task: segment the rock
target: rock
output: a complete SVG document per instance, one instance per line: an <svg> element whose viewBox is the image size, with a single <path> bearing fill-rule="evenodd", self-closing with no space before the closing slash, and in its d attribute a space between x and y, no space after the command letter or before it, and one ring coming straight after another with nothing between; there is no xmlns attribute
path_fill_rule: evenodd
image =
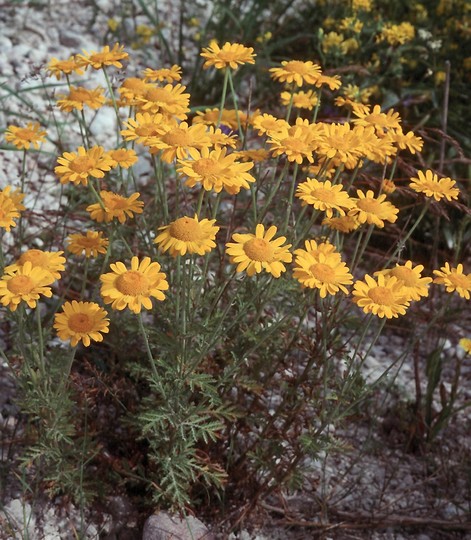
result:
<svg viewBox="0 0 471 540"><path fill-rule="evenodd" d="M215 537L211 534L206 526L198 519L192 516L188 516L183 519L177 516L169 514L165 512L161 512L151 516L147 519L144 527L142 540L214 540Z"/></svg>

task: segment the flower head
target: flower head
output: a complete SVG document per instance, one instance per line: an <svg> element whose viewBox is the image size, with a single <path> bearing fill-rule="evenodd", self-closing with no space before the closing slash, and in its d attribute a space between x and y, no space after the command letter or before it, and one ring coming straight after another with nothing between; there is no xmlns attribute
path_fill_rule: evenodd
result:
<svg viewBox="0 0 471 540"><path fill-rule="evenodd" d="M291 84L294 83L300 87L306 84L316 84L321 74L321 70L320 66L310 61L305 62L296 60L289 61L281 61L281 67L270 68L271 77L279 82Z"/></svg>
<svg viewBox="0 0 471 540"><path fill-rule="evenodd" d="M155 153L161 150L161 159L167 163L171 163L175 158L182 159L187 157L189 148L199 149L210 146L210 140L204 125L198 124L190 126L185 122L182 122L178 125L170 126L154 138L149 139L148 144L151 153Z"/></svg>
<svg viewBox="0 0 471 540"><path fill-rule="evenodd" d="M60 279L60 272L65 270L65 265L66 259L62 256L64 251L45 251L37 249L30 249L21 254L21 255L15 263L10 265L5 268L5 272L11 272L17 270L28 262L30 262L33 268L41 268L49 272L53 279L53 280Z"/></svg>
<svg viewBox="0 0 471 540"><path fill-rule="evenodd" d="M60 182L63 184L70 182L77 184L88 185L88 177L101 178L105 177L105 172L109 171L113 165L112 159L104 150L102 146L97 146L87 149L81 146L76 152L65 152L57 161L59 165L55 167L54 171L59 177Z"/></svg>
<svg viewBox="0 0 471 540"><path fill-rule="evenodd" d="M171 121L166 117L159 113L155 114L145 113L137 113L135 119L129 118L123 125L128 129L121 130L121 134L126 141L135 141L138 143L148 146L154 138L160 135L172 127L177 125L176 121Z"/></svg>
<svg viewBox="0 0 471 540"><path fill-rule="evenodd" d="M318 97L317 93L312 90L305 91L307 92L301 91L292 94L289 92L282 92L280 96L281 98L281 103L288 107L291 102L293 108L312 110L316 106L318 102Z"/></svg>
<svg viewBox="0 0 471 540"><path fill-rule="evenodd" d="M83 61L85 66L89 66L96 70L100 69L106 66L113 66L119 68L123 67L120 60L127 59L129 55L124 50L124 46L117 43L115 43L112 49L107 45L102 48L102 50L98 52L94 51L89 52L83 51L84 54L77 56Z"/></svg>
<svg viewBox="0 0 471 540"><path fill-rule="evenodd" d="M132 257L130 270L121 261L110 265L112 272L101 275L100 279L102 283L101 290L101 294L105 303L110 304L113 309L122 310L127 307L136 314L140 312L142 308L147 309L152 309L152 297L162 302L165 298L163 291L168 290L169 286L164 273L160 272L160 264L151 261L150 257L144 257L140 263L138 257Z"/></svg>
<svg viewBox="0 0 471 540"><path fill-rule="evenodd" d="M186 87L179 84L174 85L168 84L163 87L154 86L148 89L143 96L137 98L137 105L141 111L153 114L159 113L182 120L186 119L189 108L189 102L190 94L184 92Z"/></svg>
<svg viewBox="0 0 471 540"><path fill-rule="evenodd" d="M159 228L160 231L154 241L159 246L162 251L169 251L173 257L186 255L185 253L203 255L209 252L216 246L215 239L219 227L214 225L216 220L202 219L200 222L196 214L193 218L186 216L179 218L170 224Z"/></svg>
<svg viewBox="0 0 471 540"><path fill-rule="evenodd" d="M90 90L83 87L77 87L71 86L69 94L59 94L58 97L62 98L57 101L58 106L62 111L69 112L76 110L82 111L85 105L93 109L98 109L105 104L106 100L103 89L100 87Z"/></svg>
<svg viewBox="0 0 471 540"><path fill-rule="evenodd" d="M465 352L469 355L471 355L471 339L469 338L462 338L459 340L459 344Z"/></svg>
<svg viewBox="0 0 471 540"><path fill-rule="evenodd" d="M343 190L342 185L334 185L328 180L321 182L315 179L308 178L306 181L298 185L296 196L302 200L304 205L308 204L313 206L317 210L324 211L329 218L333 216L333 210L337 210L341 216L345 216L345 210L349 210L354 206L354 202L350 199L347 192Z"/></svg>
<svg viewBox="0 0 471 540"><path fill-rule="evenodd" d="M237 111L233 109L223 109L221 117L220 119L220 110L216 108L213 109L207 109L204 111L197 111L192 123L196 124L200 123L208 125L219 126L224 126L234 130L238 130L238 120L243 127L247 122L247 115L241 111Z"/></svg>
<svg viewBox="0 0 471 540"><path fill-rule="evenodd" d="M138 104L137 98L142 97L152 86L144 80L136 77L131 77L125 79L122 84L118 89L120 96L120 104L124 105L133 106Z"/></svg>
<svg viewBox="0 0 471 540"><path fill-rule="evenodd" d="M150 68L146 68L143 72L144 77L146 81L159 82L168 82L166 83L179 82L183 76L181 76L182 68L177 65L172 65L172 68L162 68L154 70Z"/></svg>
<svg viewBox="0 0 471 540"><path fill-rule="evenodd" d="M76 255L80 255L84 254L86 258L96 257L100 254L106 254L109 243L108 239L103 236L103 232L91 231L87 231L85 235L78 233L69 235L67 249L72 253Z"/></svg>
<svg viewBox="0 0 471 540"><path fill-rule="evenodd" d="M396 207L386 200L386 195L383 194L376 198L375 198L373 190L368 190L365 195L361 190L357 190L358 199L355 200L355 207L348 211L348 216L354 216L361 223L366 223L375 225L380 228L384 228L384 222L387 221L394 223L397 219L397 215L399 211Z"/></svg>
<svg viewBox="0 0 471 540"><path fill-rule="evenodd" d="M445 265L438 270L434 270L433 273L437 276L433 281L433 283L444 285L447 293L457 292L459 296L468 300L470 299L471 287L471 274L464 274L463 269L464 269L462 264L458 264L456 268L451 267L447 261Z"/></svg>
<svg viewBox="0 0 471 540"><path fill-rule="evenodd" d="M103 333L109 333L109 320L106 311L94 302L85 302L72 300L72 302L65 302L62 308L62 312L55 315L54 327L59 338L64 341L70 341L73 348L81 341L85 347L89 347L92 341L100 342L103 341Z"/></svg>
<svg viewBox="0 0 471 540"><path fill-rule="evenodd" d="M265 232L265 227L261 224L257 224L255 234L242 234L236 233L231 237L235 242L227 244L227 253L230 257L232 263L237 265L237 272L247 271L247 275L251 276L264 270L272 274L275 278L279 278L286 269L283 263L290 263L292 260L292 255L289 251L290 245L282 245L286 242L286 238L282 236L274 239L278 228L271 226Z"/></svg>
<svg viewBox="0 0 471 540"><path fill-rule="evenodd" d="M14 219L20 217L20 212L14 202L6 193L0 192L0 228L2 228L9 232L11 228L16 226Z"/></svg>
<svg viewBox="0 0 471 540"><path fill-rule="evenodd" d="M125 222L127 217L133 218L135 213L139 214L143 212L143 202L137 200L141 194L137 192L126 198L113 192L102 190L100 192L101 202L96 203L89 205L86 209L90 214L91 218L99 223L103 222L107 223L111 221L116 217L121 224Z"/></svg>
<svg viewBox="0 0 471 540"><path fill-rule="evenodd" d="M354 231L358 229L361 224L355 216L346 215L345 216L326 218L323 219L322 224L327 226L332 229L344 233L349 233Z"/></svg>
<svg viewBox="0 0 471 540"><path fill-rule="evenodd" d="M59 60L53 57L49 62L47 70L48 74L54 75L58 81L62 78L62 75L69 75L75 73L78 75L83 75L84 73L83 66L84 68L84 62L77 56L71 56L66 60Z"/></svg>
<svg viewBox="0 0 471 540"><path fill-rule="evenodd" d="M24 300L30 308L35 308L40 295L50 298L52 295L51 287L46 286L51 284L54 280L50 272L40 267L34 267L29 260L23 265L14 270L6 271L0 281L0 302L3 306L7 306L11 311L15 311L20 303Z"/></svg>
<svg viewBox="0 0 471 540"><path fill-rule="evenodd" d="M381 318L385 317L389 319L400 315L404 315L409 305L409 301L403 285L395 276L385 276L381 274L377 276L377 280L367 274L363 281L358 281L354 283L353 300L366 313L372 313Z"/></svg>
<svg viewBox="0 0 471 540"><path fill-rule="evenodd" d="M120 148L118 149L109 151L108 155L112 162L112 167L116 167L118 166L122 168L127 169L134 165L138 160L135 150L131 149Z"/></svg>
<svg viewBox="0 0 471 540"><path fill-rule="evenodd" d="M28 150L32 146L36 149L38 149L41 143L45 142L46 131L42 131L38 123L29 122L25 127L21 127L12 125L8 126L5 132L5 140L12 143L16 148Z"/></svg>
<svg viewBox="0 0 471 540"><path fill-rule="evenodd" d="M393 268L380 271L375 273L375 275L382 274L386 276L393 276L397 278L398 282L402 283L406 296L409 301L418 301L422 297L428 296L428 285L432 282L432 278L428 277L422 277L421 273L424 269L424 265L416 265L414 268L412 261L408 260L403 264L398 264Z"/></svg>
<svg viewBox="0 0 471 540"><path fill-rule="evenodd" d="M251 47L246 47L238 43L232 43L226 42L221 49L216 41L212 41L208 47L203 49L201 55L205 60L203 67L205 70L213 66L217 69L224 69L228 67L235 70L241 65L246 64L254 64L255 62L254 57L257 56L253 53L254 49Z"/></svg>
<svg viewBox="0 0 471 540"><path fill-rule="evenodd" d="M270 136L290 127L287 121L283 119L280 119L270 114L265 113L256 115L252 123L254 129L257 130L259 136L266 134Z"/></svg>
<svg viewBox="0 0 471 540"><path fill-rule="evenodd" d="M433 198L437 201L439 201L443 198L449 201L451 201L458 198L459 194L459 190L456 186L456 182L448 177L439 179L437 175L430 170L426 170L425 175L422 171L418 171L418 178L411 178L410 187L416 192L425 194L425 196Z"/></svg>

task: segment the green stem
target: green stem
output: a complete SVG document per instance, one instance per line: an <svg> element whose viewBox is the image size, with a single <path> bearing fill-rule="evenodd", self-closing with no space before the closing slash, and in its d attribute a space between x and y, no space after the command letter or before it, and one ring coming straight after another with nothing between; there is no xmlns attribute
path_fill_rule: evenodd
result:
<svg viewBox="0 0 471 540"><path fill-rule="evenodd" d="M287 207L284 225L282 230L285 234L288 229L289 221L293 205L294 194L296 185L296 179L298 171L299 165L295 162L289 194Z"/></svg>
<svg viewBox="0 0 471 540"><path fill-rule="evenodd" d="M222 117L223 111L225 104L227 93L227 88L230 75L230 73L229 68L226 68L225 71L221 99L221 103L217 122L216 127L217 128L219 127Z"/></svg>
<svg viewBox="0 0 471 540"><path fill-rule="evenodd" d="M151 368L156 381L160 380L159 379L159 375L157 371L154 358L151 351L147 333L144 326L142 318L142 312L138 312L138 318L139 326L144 342L148 358L151 365Z"/></svg>

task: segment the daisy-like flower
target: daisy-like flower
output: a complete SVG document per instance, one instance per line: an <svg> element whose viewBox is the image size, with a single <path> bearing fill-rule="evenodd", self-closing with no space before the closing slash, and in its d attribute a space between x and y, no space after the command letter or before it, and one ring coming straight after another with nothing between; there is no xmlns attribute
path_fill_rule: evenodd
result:
<svg viewBox="0 0 471 540"><path fill-rule="evenodd" d="M319 289L319 294L321 298L325 298L327 294L334 295L340 291L348 295L348 291L345 286L353 284L353 277L345 263L341 261L341 255L336 252L324 253L320 251L316 253L300 250L296 250L295 267L293 271L293 276L305 287Z"/></svg>
<svg viewBox="0 0 471 540"><path fill-rule="evenodd" d="M24 300L30 308L35 308L40 295L50 298L53 294L49 286L54 280L50 272L40 267L34 267L29 260L25 264L15 270L11 270L5 273L0 280L0 303L4 306L8 307L11 311L15 311L20 303Z"/></svg>
<svg viewBox="0 0 471 540"><path fill-rule="evenodd" d="M460 192L456 185L456 181L448 177L442 178L439 179L437 175L430 170L426 170L425 175L422 171L418 171L418 178L411 178L411 182L409 185L413 190L419 193L423 193L425 196L433 198L437 201L439 201L444 198L449 201L457 200Z"/></svg>
<svg viewBox="0 0 471 540"><path fill-rule="evenodd" d="M17 270L28 262L32 265L33 268L41 268L49 272L53 279L54 280L60 279L61 275L60 272L64 271L66 259L62 256L64 252L60 251L50 252L52 251L44 251L37 249L29 249L21 255L15 263L10 265L5 268L5 272L13 272Z"/></svg>
<svg viewBox="0 0 471 540"><path fill-rule="evenodd" d="M210 146L210 140L206 128L203 124L198 124L190 126L185 122L181 122L178 126L169 126L167 130L154 138L149 139L148 144L151 153L156 153L161 151L161 157L162 161L169 163L173 162L176 158L183 159L187 157L189 148L199 149Z"/></svg>
<svg viewBox="0 0 471 540"><path fill-rule="evenodd" d="M231 263L237 264L237 273L246 270L248 276L265 271L272 274L275 278L279 278L286 269L284 263L290 263L292 260L292 255L289 251L291 244L283 245L286 241L286 237L282 236L274 239L278 228L271 226L265 232L265 227L261 224L257 224L255 234L241 234L237 233L233 234L232 238L235 242L227 244L227 253L230 257Z"/></svg>
<svg viewBox="0 0 471 540"><path fill-rule="evenodd" d="M221 49L214 39L207 48L203 48L203 50L200 54L205 60L203 68L207 69L213 66L217 69L221 69L230 68L236 70L240 65L247 64L254 64L255 62L254 58L255 56L253 47L246 47L238 43L232 43L226 42Z"/></svg>
<svg viewBox="0 0 471 540"><path fill-rule="evenodd" d="M103 236L103 232L99 231L87 231L85 235L78 233L69 235L67 249L72 253L76 255L80 255L84 254L86 258L96 257L100 254L106 254L109 243L108 239Z"/></svg>
<svg viewBox="0 0 471 540"><path fill-rule="evenodd" d="M59 338L63 341L70 341L73 348L81 341L85 347L89 347L92 341L100 342L103 341L103 333L109 333L109 322L106 311L94 302L85 302L72 300L72 302L65 302L60 313L56 313L55 318L54 327Z"/></svg>
<svg viewBox="0 0 471 540"><path fill-rule="evenodd" d="M388 133L390 139L398 148L402 150L406 149L412 154L414 154L421 151L423 146L423 140L421 137L417 136L411 131L404 134L401 127L397 129L393 130Z"/></svg>
<svg viewBox="0 0 471 540"><path fill-rule="evenodd" d="M258 131L258 136L266 135L270 136L279 132L283 131L283 129L289 129L290 126L286 120L278 118L270 114L263 113L256 116L253 120L252 124L254 129Z"/></svg>
<svg viewBox="0 0 471 540"><path fill-rule="evenodd" d="M405 43L412 40L415 35L415 28L410 22L404 22L398 25L390 23L386 23L382 29L381 34L377 38L378 41L387 41L390 45L395 46L403 45Z"/></svg>
<svg viewBox="0 0 471 540"><path fill-rule="evenodd" d="M76 110L82 111L85 105L93 109L98 109L105 104L106 100L103 88L99 87L90 90L83 87L77 87L71 86L69 94L59 94L57 104L62 111L69 112Z"/></svg>
<svg viewBox="0 0 471 540"><path fill-rule="evenodd" d="M14 219L20 217L20 212L12 199L7 195L0 191L0 228L2 228L9 232L10 232L11 228L16 226Z"/></svg>
<svg viewBox="0 0 471 540"><path fill-rule="evenodd" d="M111 50L108 45L103 47L101 51L98 52L94 51L88 52L84 50L82 55L78 55L79 59L83 61L85 66L89 66L96 70L103 68L106 66L113 66L119 68L123 67L120 61L128 58L129 54L124 51L124 46L116 43Z"/></svg>
<svg viewBox="0 0 471 540"><path fill-rule="evenodd" d="M304 206L307 204L311 205L317 210L324 211L329 219L333 214L333 210L337 210L341 216L345 216L345 210L351 209L355 204L350 198L347 192L343 190L343 185L334 185L328 180L321 182L315 179L308 178L305 182L299 184L297 189L296 196L302 200Z"/></svg>
<svg viewBox="0 0 471 540"><path fill-rule="evenodd" d="M135 119L130 118L123 124L127 129L122 130L121 134L126 141L135 141L140 144L147 146L149 145L151 140L168 130L173 126L177 125L176 121L170 120L161 114L137 113Z"/></svg>
<svg viewBox="0 0 471 540"><path fill-rule="evenodd" d="M467 354L471 355L471 339L469 338L462 338L459 340L459 344Z"/></svg>
<svg viewBox="0 0 471 540"><path fill-rule="evenodd" d="M130 78L126 78L121 85L118 90L120 95L120 103L123 105L134 106L138 104L138 98L142 98L149 89L153 87L148 83L144 80L136 77L132 77Z"/></svg>
<svg viewBox="0 0 471 540"><path fill-rule="evenodd" d="M396 207L386 200L386 195L383 194L375 198L373 190L368 190L365 195L361 190L357 190L358 199L354 199L355 205L348 213L349 216L355 217L361 224L366 223L375 225L380 228L384 228L384 222L387 221L393 224L397 219L397 215L399 211Z"/></svg>
<svg viewBox="0 0 471 540"><path fill-rule="evenodd" d="M280 82L290 84L294 83L300 87L306 84L315 85L321 74L321 67L311 61L306 62L295 60L281 62L281 67L270 68L271 78Z"/></svg>
<svg viewBox="0 0 471 540"><path fill-rule="evenodd" d="M112 221L115 217L122 224L126 221L127 217L133 218L135 214L139 214L143 212L143 202L137 200L141 194L138 191L127 198L113 192L102 190L100 192L101 203L96 203L89 205L86 209L90 214L91 218L99 223L103 222L107 223Z"/></svg>
<svg viewBox="0 0 471 540"><path fill-rule="evenodd" d="M80 146L76 152L64 152L62 156L57 159L58 166L55 167L54 171L59 177L60 182L63 184L70 182L77 184L88 185L88 177L103 178L106 172L112 168L113 162L109 154L104 151L103 147L97 146L87 149Z"/></svg>
<svg viewBox="0 0 471 540"><path fill-rule="evenodd" d="M352 121L357 125L364 126L364 127L371 126L375 128L377 134L380 136L392 130L396 130L401 129L400 123L401 119L399 114L391 109L385 113L381 112L381 107L378 105L374 105L372 112L368 105L362 113L358 108L354 108L353 112L358 118Z"/></svg>
<svg viewBox="0 0 471 540"><path fill-rule="evenodd" d="M162 302L165 298L163 291L168 290L169 286L165 273L160 272L160 264L156 262L151 262L150 257L144 257L140 263L138 257L132 257L130 270L121 261L110 265L112 272L101 275L100 279L102 283L101 290L101 294L105 303L111 305L112 309L122 310L127 307L134 313L140 313L141 309L152 309L152 297Z"/></svg>
<svg viewBox="0 0 471 540"><path fill-rule="evenodd" d="M320 254L328 255L334 253L336 250L335 246L331 243L327 241L325 242L318 242L314 240L305 240L304 246L305 245L304 249L300 248L294 251L295 256L303 256L306 252L316 257ZM340 257L340 253L336 255Z"/></svg>
<svg viewBox="0 0 471 540"><path fill-rule="evenodd" d="M209 252L216 246L215 239L219 227L214 225L215 219L211 220L205 219L199 221L196 213L194 218L186 216L179 218L169 225L158 228L160 231L154 241L160 248L164 252L169 251L173 257L186 255L185 253L203 255Z"/></svg>
<svg viewBox="0 0 471 540"><path fill-rule="evenodd" d="M12 125L8 126L5 132L5 140L13 144L16 148L28 150L32 145L36 150L45 141L46 131L41 130L39 123L29 122L25 127L21 127Z"/></svg>
<svg viewBox="0 0 471 540"><path fill-rule="evenodd" d="M223 109L221 118L219 122L219 116L220 110L216 108L213 109L207 109L204 111L196 111L196 115L193 119L192 124L197 124L201 123L206 125L221 126L225 126L235 131L238 129L238 125L237 116L242 126L247 125L247 115L241 111L236 111L233 109Z"/></svg>
<svg viewBox="0 0 471 540"><path fill-rule="evenodd" d="M318 102L318 98L317 93L312 90L308 90L307 92L301 91L292 94L289 92L282 92L280 95L281 99L281 103L286 106L290 104L292 99L292 104L293 108L312 110L316 106Z"/></svg>
<svg viewBox="0 0 471 540"><path fill-rule="evenodd" d="M222 129L211 126L207 126L206 134L210 142L210 146L215 149L219 149L224 147L231 148L236 148L238 140L237 134L227 134L222 131ZM199 125L198 123L194 125Z"/></svg>
<svg viewBox="0 0 471 540"><path fill-rule="evenodd" d="M47 71L49 75L54 75L58 81L62 78L62 75L70 75L75 72L78 75L83 75L84 73L83 66L84 68L84 63L81 59L76 56L71 56L66 60L60 60L53 57L48 64Z"/></svg>
<svg viewBox="0 0 471 540"><path fill-rule="evenodd" d="M451 293L456 291L459 296L468 300L470 299L471 287L471 274L464 274L463 270L464 270L463 264L458 264L456 268L451 267L447 261L445 265L438 270L434 270L433 273L437 276L433 281L433 283L443 285L445 286L446 292Z"/></svg>
<svg viewBox="0 0 471 540"><path fill-rule="evenodd" d="M108 156L109 156L112 162L112 167L116 167L118 166L125 169L128 169L138 161L138 158L135 150L131 149L119 148L121 149L112 150L108 152Z"/></svg>
<svg viewBox="0 0 471 540"><path fill-rule="evenodd" d="M21 193L18 188L12 191L11 186L6 186L0 193L0 198L2 195L4 196L12 201L17 211L21 212L27 208L22 204L25 194Z"/></svg>
<svg viewBox="0 0 471 540"><path fill-rule="evenodd" d="M179 65L174 65L170 68L162 68L154 70L150 68L146 68L143 72L144 77L146 81L157 82L168 82L166 83L179 82L182 77L181 73L182 69Z"/></svg>
<svg viewBox="0 0 471 540"><path fill-rule="evenodd" d="M260 148L257 149L250 149L234 152L236 158L242 161L251 161L255 163L260 162L267 160L271 156L267 150Z"/></svg>
<svg viewBox="0 0 471 540"><path fill-rule="evenodd" d="M190 187L200 184L207 191L213 190L218 194L222 189L231 194L237 194L241 188L247 189L251 188L249 184L255 182L255 178L246 172L253 168L254 164L249 162L245 163L237 162L234 154L226 155L226 148L211 150L207 148L202 148L201 152L190 147L189 152L191 159L178 159L180 166L176 171L181 175L187 177L186 185Z"/></svg>
<svg viewBox="0 0 471 540"><path fill-rule="evenodd" d="M383 179L381 186L382 190L387 194L391 194L396 190L396 186L393 180L389 179Z"/></svg>
<svg viewBox="0 0 471 540"><path fill-rule="evenodd" d="M381 274L377 276L377 280L367 274L364 278L364 281L356 281L352 293L354 302L366 313L372 313L381 318L385 317L389 319L400 315L404 315L409 305L409 301L403 285L395 276L385 276Z"/></svg>
<svg viewBox="0 0 471 540"><path fill-rule="evenodd" d="M143 96L137 98L138 106L141 111L153 114L160 113L174 117L180 120L185 120L189 111L189 105L190 93L184 93L186 87L179 84L174 85L168 84L163 87L153 87L147 90Z"/></svg>
<svg viewBox="0 0 471 540"><path fill-rule="evenodd" d="M296 127L293 129L284 129L277 133L272 133L268 140L273 156L285 155L288 161L300 164L306 159L313 164L313 152L316 146L316 138L313 132L301 128L303 127Z"/></svg>
<svg viewBox="0 0 471 540"><path fill-rule="evenodd" d="M403 265L397 264L393 269L387 269L375 272L375 276L382 274L386 276L394 276L403 285L406 296L409 301L419 301L421 297L428 297L428 285L432 282L432 278L428 277L422 277L421 273L424 269L424 265L416 265L414 268L412 261L408 260Z"/></svg>
<svg viewBox="0 0 471 540"><path fill-rule="evenodd" d="M357 218L353 216L345 215L345 216L326 218L323 219L322 224L327 226L332 229L347 234L354 231L358 229L360 225L360 223Z"/></svg>

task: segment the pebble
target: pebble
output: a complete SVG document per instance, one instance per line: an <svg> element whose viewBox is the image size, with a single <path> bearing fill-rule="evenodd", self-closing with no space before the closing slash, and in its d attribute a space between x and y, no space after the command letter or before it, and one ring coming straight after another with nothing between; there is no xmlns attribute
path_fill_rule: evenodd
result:
<svg viewBox="0 0 471 540"><path fill-rule="evenodd" d="M215 537L211 534L206 526L198 519L192 516L188 516L183 519L175 515L171 515L165 512L160 512L149 517L144 526L142 540L204 540L215 540Z"/></svg>

